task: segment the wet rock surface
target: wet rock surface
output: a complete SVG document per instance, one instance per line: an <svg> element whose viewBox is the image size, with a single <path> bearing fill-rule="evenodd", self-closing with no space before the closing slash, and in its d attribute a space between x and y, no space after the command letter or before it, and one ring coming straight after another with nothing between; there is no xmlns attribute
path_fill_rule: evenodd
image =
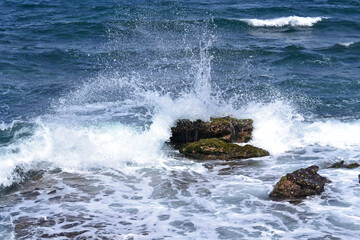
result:
<svg viewBox="0 0 360 240"><path fill-rule="evenodd" d="M291 173L289 173L282 177L281 179L276 185L270 195L271 198L280 200L285 199L299 199L307 197L307 196L319 194L324 191L324 187L326 183L330 182L326 177L320 176L317 172L319 169L319 167L314 165L307 168L302 168Z"/></svg>
<svg viewBox="0 0 360 240"><path fill-rule="evenodd" d="M181 147L179 151L188 157L201 160L212 160L219 159L223 160L238 159L244 159L248 158L268 156L269 154L267 151L250 145L240 146L236 144L230 143L225 142L216 138L212 138L210 139L202 139L196 142L188 143Z"/></svg>
<svg viewBox="0 0 360 240"><path fill-rule="evenodd" d="M241 159L268 156L269 152L260 148L255 147L251 145L240 146L233 143L244 143L250 141L253 129L253 120L249 119L238 119L227 116L228 117L210 118L210 121L205 122L201 120L191 121L187 119L181 119L176 122L176 126L171 128L172 135L170 138L170 143L183 154L187 157L194 159L205 160L213 160L217 159L222 160Z"/></svg>
<svg viewBox="0 0 360 240"><path fill-rule="evenodd" d="M228 117L223 117L221 118L211 118L210 121L205 122L201 120L191 121L187 119L182 119L177 121L175 127L171 128L172 136L170 139L170 143L177 147L187 143L192 142L199 141L200 139L217 138L229 142L236 142L240 143L247 142L251 140L251 136L253 129L253 125L252 127L253 120L249 119L239 119Z"/></svg>
<svg viewBox="0 0 360 240"><path fill-rule="evenodd" d="M343 168L352 169L360 167L360 164L359 163L355 163L345 164L345 163L342 159L342 161L334 163L330 168Z"/></svg>

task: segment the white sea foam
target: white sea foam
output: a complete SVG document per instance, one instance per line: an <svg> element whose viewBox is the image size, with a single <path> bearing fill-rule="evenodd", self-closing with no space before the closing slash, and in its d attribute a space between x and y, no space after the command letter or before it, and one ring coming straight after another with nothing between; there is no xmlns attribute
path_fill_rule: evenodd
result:
<svg viewBox="0 0 360 240"><path fill-rule="evenodd" d="M348 47L354 44L354 42L346 42L338 44L346 47Z"/></svg>
<svg viewBox="0 0 360 240"><path fill-rule="evenodd" d="M293 26L297 26L310 27L325 18L323 17L304 17L294 16L290 16L288 17L284 17L269 19L241 19L241 21L247 22L249 25L257 27L276 27Z"/></svg>
<svg viewBox="0 0 360 240"><path fill-rule="evenodd" d="M252 143L267 149L273 154L281 154L287 151L303 147L314 145L343 149L354 150L360 148L360 140L358 137L360 133L360 120L346 121L346 122L334 119L329 119L325 120L319 119L312 122L304 121L303 117L295 111L291 104L280 100L265 104L258 103L250 104L244 109L244 113L248 114L248 116L254 119L254 125L255 129Z"/></svg>
<svg viewBox="0 0 360 240"><path fill-rule="evenodd" d="M311 122L306 122L288 102L279 100L268 103L251 103L241 109L235 109L229 104L220 105L209 98L198 98L196 94L190 93L180 98L175 99L148 92L144 97L159 109L153 114L152 122L148 128L142 129L138 127L119 123L106 123L98 125L73 125L60 122L62 121L49 122L40 119L36 120L37 127L33 135L29 138L24 138L10 145L1 148L0 162L3 164L0 173L0 182L5 185L9 185L13 181L12 170L19 165L30 165L44 161L68 171L83 170L94 168L108 168L121 169L127 166L162 166L167 157L163 150L163 143L169 139L171 127L178 118L189 118L193 120L200 118L205 120L212 116L221 116L230 115L241 118L245 117L254 119L254 129L252 144L266 149L273 155L280 155L288 151L314 145L354 151L353 156L358 154L355 150L360 148L360 121L318 120Z"/></svg>
<svg viewBox="0 0 360 240"><path fill-rule="evenodd" d="M68 171L77 171L95 168L108 168L121 169L127 166L162 166L168 158L162 144L170 138L170 128L178 118L199 119L207 120L213 116L225 116L230 115L240 118L254 118L254 130L252 144L266 149L273 155L280 155L288 151L314 145L349 150L354 150L360 148L360 121L323 120L319 119L308 123L296 110L291 103L285 100L275 100L268 103L255 102L248 103L239 109L233 107L231 103L234 99L225 101L214 94L210 82L210 57L207 50L208 46L204 44L198 64L196 68L194 86L191 91L181 93L179 97L173 98L168 95L150 88L146 88L137 75L127 78L115 76L111 78L101 78L97 81L91 81L85 84L77 90L62 98L54 114L41 117L34 122L36 126L32 136L19 139L9 145L0 147L0 160L2 167L0 171L0 183L4 185L10 185L17 178L12 173L16 166L20 165L31 168L34 164L45 162ZM107 121L115 116L132 117L142 121L149 119L145 127L117 121ZM15 124L7 125L2 124L1 129L10 128ZM119 94L123 94L118 100L110 101ZM142 112L137 113L136 109L146 109ZM106 121L100 121L90 122L101 118ZM84 117L88 122L84 123Z"/></svg>

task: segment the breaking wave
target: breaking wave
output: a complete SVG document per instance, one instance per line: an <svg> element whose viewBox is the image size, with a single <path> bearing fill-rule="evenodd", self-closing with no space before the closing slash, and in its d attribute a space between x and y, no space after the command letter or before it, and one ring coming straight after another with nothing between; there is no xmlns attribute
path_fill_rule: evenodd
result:
<svg viewBox="0 0 360 240"><path fill-rule="evenodd" d="M211 57L209 49L211 42L201 45L198 61L194 62L193 81L188 89L184 88L175 96L170 93L180 87L168 86L169 90L161 87L155 87L142 81L141 75L125 76L102 76L84 83L77 89L59 99L52 114L40 116L29 123L15 123L1 126L2 144L0 151L0 184L5 187L20 179L13 171L20 166L24 171L33 169L40 164L41 168L61 168L66 171L85 171L96 168L131 169L135 166L144 167L166 167L166 162L174 159L164 145L171 135L170 128L178 118L182 118L207 120L211 117L229 115L239 118L254 118L254 131L252 143L267 150L273 155L280 155L298 148L306 148L312 145L342 149L359 149L360 122L356 120L344 122L336 119L328 120L315 119L308 121L300 114L290 100L275 98L271 101L263 102L261 100L239 103L240 92L229 98L224 98L224 92L214 85L211 79Z"/></svg>
<svg viewBox="0 0 360 240"><path fill-rule="evenodd" d="M288 17L284 17L269 19L241 19L241 21L243 21L254 27L276 27L293 26L293 27L297 26L306 27L310 27L324 19L324 17L306 17L294 16L290 16Z"/></svg>

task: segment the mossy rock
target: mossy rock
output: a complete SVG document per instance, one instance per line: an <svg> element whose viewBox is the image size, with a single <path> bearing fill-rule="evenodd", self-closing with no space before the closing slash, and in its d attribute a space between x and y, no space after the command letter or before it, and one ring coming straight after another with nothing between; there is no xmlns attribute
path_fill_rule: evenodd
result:
<svg viewBox="0 0 360 240"><path fill-rule="evenodd" d="M211 118L210 121L205 122L201 120L191 121L187 119L181 119L176 122L176 126L171 128L172 135L170 141L173 145L178 147L186 143L198 141L201 139L216 138L229 142L236 142L241 143L250 141L253 129L253 120L249 119L239 119L233 118L229 117Z"/></svg>
<svg viewBox="0 0 360 240"><path fill-rule="evenodd" d="M330 168L343 168L352 169L360 167L360 164L359 163L355 163L345 164L345 163L342 159L342 161L334 163Z"/></svg>
<svg viewBox="0 0 360 240"><path fill-rule="evenodd" d="M303 168L287 174L281 178L279 182L275 186L273 190L270 195L271 198L280 200L285 199L299 199L307 197L307 196L319 194L324 191L324 187L325 183L331 182L327 178L320 176L317 172L319 169L319 167L314 165L307 168Z"/></svg>
<svg viewBox="0 0 360 240"><path fill-rule="evenodd" d="M357 168L360 167L360 164L356 163L350 163L352 164L348 164L346 167L346 168L351 169Z"/></svg>
<svg viewBox="0 0 360 240"><path fill-rule="evenodd" d="M191 158L203 160L212 160L219 159L223 160L238 159L242 159L258 157L268 156L269 152L260 148L255 147L250 145L240 146L236 144L225 142L216 138L209 139L201 139L201 140L183 145L180 149L180 152L186 156Z"/></svg>

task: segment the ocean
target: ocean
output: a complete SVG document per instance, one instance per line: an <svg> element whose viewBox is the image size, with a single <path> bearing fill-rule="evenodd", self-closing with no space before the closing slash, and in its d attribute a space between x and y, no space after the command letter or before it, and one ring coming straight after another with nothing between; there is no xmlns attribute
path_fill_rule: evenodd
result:
<svg viewBox="0 0 360 240"><path fill-rule="evenodd" d="M0 239L295 239L358 239L360 232L360 169L328 168L333 164L342 160L346 163L360 162L360 0L295 0L154 1L88 0L81 1L41 0L1 0L0 5ZM251 144L270 151L269 157L226 161L196 161L187 159L167 143L176 119L205 120L223 116L254 119L254 130ZM331 180L321 195L310 196L298 203L271 200L269 195L276 183L284 174L313 165L320 166L319 174Z"/></svg>

